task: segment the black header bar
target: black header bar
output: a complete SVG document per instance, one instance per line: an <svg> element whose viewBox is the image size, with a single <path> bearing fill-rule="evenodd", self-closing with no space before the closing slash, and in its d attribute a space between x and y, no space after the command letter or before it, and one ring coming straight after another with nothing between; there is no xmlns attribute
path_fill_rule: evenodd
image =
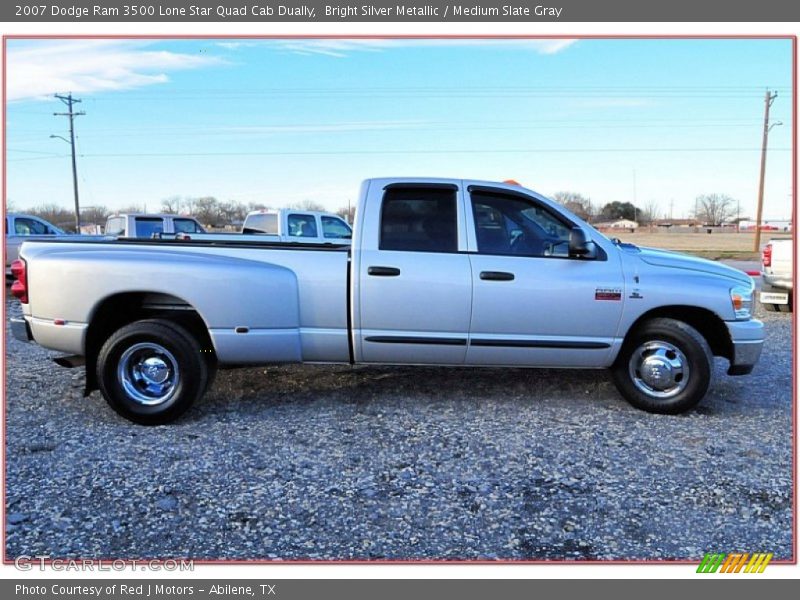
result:
<svg viewBox="0 0 800 600"><path fill-rule="evenodd" d="M461 2L449 0L364 0L357 1L286 0L18 0L0 4L0 16L4 22L157 22L390 22L394 23L411 22L785 22L800 21L800 3L783 0L702 0L673 0L662 2L634 0L544 0L540 3L518 0L482 0Z"/></svg>

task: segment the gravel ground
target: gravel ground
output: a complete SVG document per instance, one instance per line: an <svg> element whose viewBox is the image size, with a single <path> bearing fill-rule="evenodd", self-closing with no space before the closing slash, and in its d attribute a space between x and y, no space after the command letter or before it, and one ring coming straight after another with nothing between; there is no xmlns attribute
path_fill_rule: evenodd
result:
<svg viewBox="0 0 800 600"><path fill-rule="evenodd" d="M129 424L110 410L98 392L82 398L82 370L65 370L48 361L48 351L7 338L6 556L160 558L405 559L436 558L495 559L699 559L707 551L771 551L777 560L792 558L791 315L764 313L768 338L760 364L750 377L727 378L720 360L713 390L696 411L680 416L649 415L625 404L604 372L577 371L419 368L273 367L221 372L208 396L187 417L170 426L147 428Z"/></svg>

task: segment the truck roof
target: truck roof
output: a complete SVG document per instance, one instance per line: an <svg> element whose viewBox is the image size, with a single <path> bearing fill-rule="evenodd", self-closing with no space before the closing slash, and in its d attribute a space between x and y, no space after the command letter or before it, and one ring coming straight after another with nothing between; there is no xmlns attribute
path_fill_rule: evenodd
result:
<svg viewBox="0 0 800 600"><path fill-rule="evenodd" d="M193 215L186 215L167 213L115 213L108 216L108 218L131 217L139 217L162 218L187 218L196 219Z"/></svg>
<svg viewBox="0 0 800 600"><path fill-rule="evenodd" d="M375 184L379 185L412 183L449 184L460 185L463 183L467 183L471 185L482 185L513 190L527 189L532 192L538 193L513 180L498 181L484 180L478 180L466 178L449 178L427 177L378 177L366 179L365 183Z"/></svg>

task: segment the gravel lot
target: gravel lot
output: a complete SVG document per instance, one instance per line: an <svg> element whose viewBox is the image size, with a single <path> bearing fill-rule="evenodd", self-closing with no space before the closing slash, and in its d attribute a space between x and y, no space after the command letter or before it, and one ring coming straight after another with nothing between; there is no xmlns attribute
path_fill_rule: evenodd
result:
<svg viewBox="0 0 800 600"><path fill-rule="evenodd" d="M713 390L696 411L680 416L650 415L632 408L620 398L605 372L421 368L277 367L221 372L211 393L185 418L171 426L146 428L129 424L110 410L97 392L84 400L82 370L65 370L50 363L48 351L7 338L6 557L44 554L56 557L147 557L329 559L418 558L545 559L698 559L707 551L771 551L777 560L792 558L791 315L764 313L768 337L761 363L750 377L728 378L720 361Z"/></svg>

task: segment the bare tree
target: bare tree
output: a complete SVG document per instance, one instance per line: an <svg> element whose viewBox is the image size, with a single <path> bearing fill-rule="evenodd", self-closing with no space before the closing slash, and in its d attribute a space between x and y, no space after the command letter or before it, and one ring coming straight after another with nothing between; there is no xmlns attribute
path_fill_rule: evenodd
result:
<svg viewBox="0 0 800 600"><path fill-rule="evenodd" d="M336 214L346 220L348 223L353 224L354 220L356 207L352 205L338 208L335 213Z"/></svg>
<svg viewBox="0 0 800 600"><path fill-rule="evenodd" d="M105 222L110 212L108 208L104 206L91 206L89 207L84 207L81 211L81 221L83 224L96 225L103 225Z"/></svg>
<svg viewBox="0 0 800 600"><path fill-rule="evenodd" d="M736 211L736 201L732 198L723 194L709 194L707 195L701 195L696 198L696 205L695 218L702 221L705 225L719 226L734 215Z"/></svg>
<svg viewBox="0 0 800 600"><path fill-rule="evenodd" d="M179 214L182 202L180 196L172 196L167 198L162 199L161 204L161 209L163 213L172 214Z"/></svg>
<svg viewBox="0 0 800 600"><path fill-rule="evenodd" d="M45 204L23 211L23 212L37 216L49 222L65 231L71 232L75 232L75 217L74 212L68 210L56 204Z"/></svg>
<svg viewBox="0 0 800 600"><path fill-rule="evenodd" d="M196 218L203 224L209 226L217 226L221 224L223 220L220 215L219 204L216 198L208 196L195 199L195 209L193 213Z"/></svg>
<svg viewBox="0 0 800 600"><path fill-rule="evenodd" d="M127 206L117 209L113 212L120 214L133 213L142 213L146 212L144 205L138 205L132 204Z"/></svg>
<svg viewBox="0 0 800 600"><path fill-rule="evenodd" d="M312 200L303 200L303 201L291 204L287 206L287 208L300 210L311 211L326 211L325 207L319 203Z"/></svg>
<svg viewBox="0 0 800 600"><path fill-rule="evenodd" d="M553 195L554 200L582 219L587 220L593 215L593 207L590 199L577 192L561 191Z"/></svg>
<svg viewBox="0 0 800 600"><path fill-rule="evenodd" d="M186 214L194 215L196 208L197 198L187 197L182 199L180 203L181 211Z"/></svg>
<svg viewBox="0 0 800 600"><path fill-rule="evenodd" d="M654 200L650 200L642 208L638 215L640 222L644 224L651 224L659 218L660 210L660 206L658 202Z"/></svg>

